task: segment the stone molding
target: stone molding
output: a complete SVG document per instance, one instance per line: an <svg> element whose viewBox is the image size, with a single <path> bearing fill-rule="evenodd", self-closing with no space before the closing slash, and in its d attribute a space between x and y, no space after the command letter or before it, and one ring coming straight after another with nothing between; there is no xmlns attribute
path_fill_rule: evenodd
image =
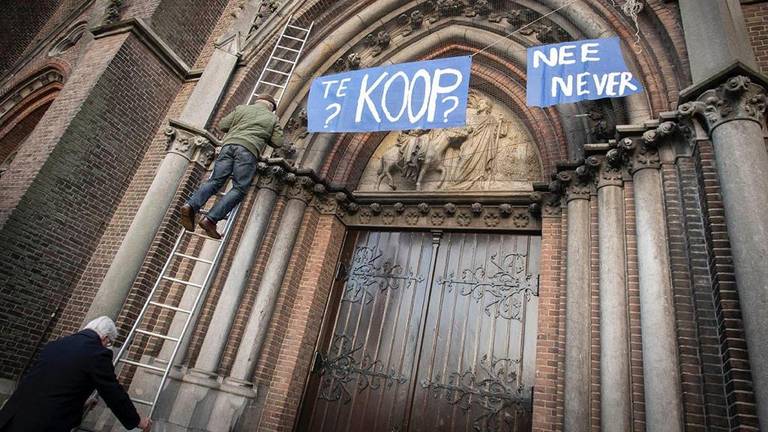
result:
<svg viewBox="0 0 768 432"><path fill-rule="evenodd" d="M724 83L713 89L704 91L696 100L680 105L677 112L680 118L687 119L695 117L702 119L702 123L710 135L719 126L732 120L745 120L754 121L764 126L764 116L766 108L766 88L753 82L750 77L743 75L737 75L730 78Z"/></svg>
<svg viewBox="0 0 768 432"><path fill-rule="evenodd" d="M164 132L168 140L167 147L167 152L179 154L191 162L196 163L205 169L209 168L215 158L216 150L221 144L213 135L206 131L184 123L177 120L170 120L169 125Z"/></svg>
<svg viewBox="0 0 768 432"><path fill-rule="evenodd" d="M357 226L391 228L421 228L463 230L467 229L531 231L541 230L541 225L537 217L537 204L525 205L509 203L454 203L400 202L384 203L375 202L348 206L342 217L342 221L348 226ZM539 199L536 195L533 199Z"/></svg>
<svg viewBox="0 0 768 432"><path fill-rule="evenodd" d="M0 98L0 119L2 119L12 111L28 97L35 92L47 86L54 85L62 86L64 82L64 74L59 69L49 66L31 76L16 86Z"/></svg>
<svg viewBox="0 0 768 432"><path fill-rule="evenodd" d="M257 166L258 178L256 187L269 189L279 193L287 199L301 200L321 214L335 216L347 226L395 228L465 229L536 231L541 229L540 219L542 212L541 202L547 202L539 192L525 192L514 194L491 194L482 198L468 195L450 195L431 197L428 201L419 195L401 196L394 194L378 194L370 196L359 196L318 176L314 171L294 167L284 158L263 158Z"/></svg>

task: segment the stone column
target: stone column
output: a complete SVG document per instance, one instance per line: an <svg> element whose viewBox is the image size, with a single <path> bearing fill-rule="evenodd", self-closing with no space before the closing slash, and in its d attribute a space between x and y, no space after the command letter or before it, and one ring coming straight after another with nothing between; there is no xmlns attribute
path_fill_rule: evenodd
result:
<svg viewBox="0 0 768 432"><path fill-rule="evenodd" d="M587 179L572 172L561 172L558 176L559 180L566 184L567 216L566 301L565 391L564 423L566 432L587 432L590 428L590 365L591 359L590 322L591 318L589 277L590 241L590 201L591 187ZM583 171L587 168L582 166L578 170Z"/></svg>
<svg viewBox="0 0 768 432"><path fill-rule="evenodd" d="M180 134L172 143L167 154L161 163L151 185L144 198L98 290L85 318L86 322L97 316L107 315L115 320L141 268L157 232L171 204L190 161L200 162L194 157L196 148L207 147L199 140ZM229 81L231 75L239 58L239 34L235 35L219 44L190 97L181 115L179 124L185 124L187 132L192 131L201 137L205 137L204 129Z"/></svg>
<svg viewBox="0 0 768 432"><path fill-rule="evenodd" d="M600 320L601 421L601 429L607 432L612 431L621 432L631 430L631 401L628 310L627 303L624 199L621 160L618 150L612 148L600 168L597 187L598 195Z"/></svg>
<svg viewBox="0 0 768 432"><path fill-rule="evenodd" d="M706 91L695 101L680 106L679 113L685 117L696 115L701 118L712 139L725 211L725 219L732 252L737 288L739 296L761 430L768 430L768 266L766 259L768 255L768 154L763 130L766 101L765 88L754 83L747 76L735 76L716 89Z"/></svg>
<svg viewBox="0 0 768 432"><path fill-rule="evenodd" d="M244 291L250 278L255 259L260 248L276 202L279 188L279 180L285 173L278 167L268 167L264 164L260 164L260 176L258 180L258 190L253 208L249 216L242 234L225 282L205 337L194 368L209 374L215 374L226 345L231 328Z"/></svg>
<svg viewBox="0 0 768 432"><path fill-rule="evenodd" d="M289 174L287 181L291 182L286 194L288 198L278 229L278 233L273 244L257 294L256 299L234 362L230 377L240 382L249 382L252 375L268 330L272 315L293 250L308 202L311 198L311 180L305 176L291 179Z"/></svg>
<svg viewBox="0 0 768 432"><path fill-rule="evenodd" d="M641 325L646 418L646 423L648 431L683 431L682 391L678 357L671 272L658 150L650 143L643 142L639 144L628 138L622 142L627 147L635 150L632 160L632 171L634 187L641 315Z"/></svg>
<svg viewBox="0 0 768 432"><path fill-rule="evenodd" d="M285 179L289 184L286 194L289 198L284 210L275 240L260 284L252 311L230 375L235 381L248 382L256 365L269 325L286 269L290 260L306 207L312 197L308 188L312 186L310 179L306 177L296 177L291 174ZM310 147L312 157L305 157L302 164L305 169L319 171L333 143L333 134L318 134Z"/></svg>
<svg viewBox="0 0 768 432"><path fill-rule="evenodd" d="M739 0L678 0L684 31L684 35L690 61L693 81L695 85L699 84L716 75L735 63L739 62L757 70L758 68L748 35Z"/></svg>
<svg viewBox="0 0 768 432"><path fill-rule="evenodd" d="M190 163L197 163L205 169L211 164L215 155L214 143L216 139L205 130L177 121L171 121L169 128L165 132L169 139L168 152L161 165L101 284L85 317L86 322L103 314L116 319L139 271L159 227L178 188L180 182Z"/></svg>

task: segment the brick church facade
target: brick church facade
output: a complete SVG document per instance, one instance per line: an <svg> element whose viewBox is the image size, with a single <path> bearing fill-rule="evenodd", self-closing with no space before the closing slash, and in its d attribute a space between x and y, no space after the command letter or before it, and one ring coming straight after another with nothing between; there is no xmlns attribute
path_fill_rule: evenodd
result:
<svg viewBox="0 0 768 432"><path fill-rule="evenodd" d="M171 371L162 384L154 371L121 364L118 375L134 398L160 392L153 414L157 431L440 431L444 430L691 431L768 430L768 159L765 109L768 66L768 2L757 0L280 0L37 0L0 3L0 401L6 399L45 342L76 331L91 317L111 315L123 337L131 330L159 277L157 300L173 308L148 306L144 331L180 337L177 356L167 341L145 333L131 346L132 359ZM438 131L321 134L307 132L307 100L312 77L367 67L474 53L467 117L472 128L458 144ZM262 155L257 178L232 222L219 260L209 263L219 244L201 235L180 240L179 208L208 173L221 136L217 121L249 97L286 25L312 29L278 108L287 143ZM627 65L644 85L645 92L627 97L540 108L526 106L526 46L612 36L620 37ZM86 417L81 430L122 430L103 406ZM192 309L189 330L183 334L179 311ZM176 244L181 258L168 261Z"/></svg>

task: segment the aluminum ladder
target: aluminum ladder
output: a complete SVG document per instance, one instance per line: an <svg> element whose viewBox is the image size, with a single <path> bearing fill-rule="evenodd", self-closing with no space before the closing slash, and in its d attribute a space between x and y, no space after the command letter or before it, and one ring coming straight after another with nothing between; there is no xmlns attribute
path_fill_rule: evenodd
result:
<svg viewBox="0 0 768 432"><path fill-rule="evenodd" d="M183 228L177 237L175 244L133 326L114 360L116 366L122 364L145 370L160 377L155 391L150 392L147 398L130 397L135 404L149 407L147 415L151 418L170 371L180 350L189 337L189 333L219 267L225 247L230 239L233 226L240 208L239 204L230 213L224 221L223 237L219 240L210 238L200 233L187 231ZM307 28L291 24L293 17L289 17L248 100L249 105L258 94L270 94L275 98L278 106L309 37L314 23ZM169 344L172 348L169 357L161 360L153 359L156 364L129 359L132 347L137 341L137 335L143 335L141 344L148 345L150 339L158 339L162 345L160 350L165 350ZM162 301L160 297L168 293L160 289L166 283L185 285L182 297L187 294L187 290L191 287L197 290L193 297L192 306L188 308ZM201 284L171 276L178 260L191 260L196 266L207 266ZM167 324L168 333L161 333L147 329L146 325L158 325L157 314L148 314L149 311L158 312L163 309L172 314L171 320L176 322L176 316L180 314L184 317L180 332L176 335L169 334L175 325ZM188 239L193 236L202 237L206 242L216 242L214 257L206 258L194 253L186 253L182 246L189 245ZM202 245L199 252L207 248ZM219 192L217 199L224 194Z"/></svg>

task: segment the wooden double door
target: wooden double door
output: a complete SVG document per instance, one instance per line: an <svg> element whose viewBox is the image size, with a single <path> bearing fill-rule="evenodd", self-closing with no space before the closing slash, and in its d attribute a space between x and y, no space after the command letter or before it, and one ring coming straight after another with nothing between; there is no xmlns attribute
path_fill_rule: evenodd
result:
<svg viewBox="0 0 768 432"><path fill-rule="evenodd" d="M537 314L539 237L490 233L372 232L351 232L342 254L335 291L332 295L303 403L298 429L304 431L362 432L427 431L522 431L531 429L531 402L534 371Z"/></svg>

